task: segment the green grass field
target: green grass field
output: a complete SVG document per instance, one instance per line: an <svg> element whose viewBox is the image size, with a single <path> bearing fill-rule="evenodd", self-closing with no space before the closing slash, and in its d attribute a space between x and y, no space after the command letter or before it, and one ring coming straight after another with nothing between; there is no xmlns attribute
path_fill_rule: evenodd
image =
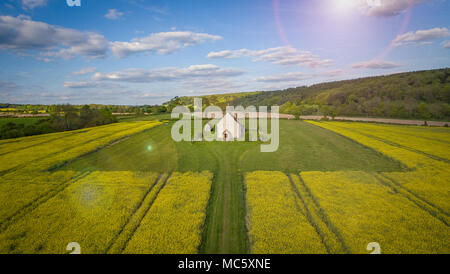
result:
<svg viewBox="0 0 450 274"><path fill-rule="evenodd" d="M131 121L145 121L162 120L166 120L171 119L171 114L157 114L155 115L144 115L140 116L132 115L117 115L116 117L120 122Z"/></svg>
<svg viewBox="0 0 450 274"><path fill-rule="evenodd" d="M445 253L450 251L448 167L450 159L446 159L450 142L448 129L331 122L324 123L280 120L280 147L276 153L260 153L261 142L174 142L170 135L173 122L159 123L155 119L168 119L167 115L155 117L132 117L121 123L77 131L38 136L0 142L0 158L5 164L0 170L0 201L4 205L0 213L0 253L65 253L65 241L81 242L86 253L240 253L369 253L364 249L370 240L380 242L387 253ZM80 223L81 230L71 227L69 223ZM415 239L428 244L406 244ZM172 233L174 227L179 228L179 233Z"/></svg>
<svg viewBox="0 0 450 274"><path fill-rule="evenodd" d="M32 125L37 123L40 119L41 120L46 118L0 118L0 127L8 123L23 124L26 126Z"/></svg>

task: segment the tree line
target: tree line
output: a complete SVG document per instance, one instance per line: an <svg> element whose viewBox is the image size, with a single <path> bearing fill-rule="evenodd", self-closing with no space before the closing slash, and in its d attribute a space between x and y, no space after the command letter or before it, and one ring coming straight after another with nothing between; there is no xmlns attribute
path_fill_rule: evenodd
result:
<svg viewBox="0 0 450 274"><path fill-rule="evenodd" d="M425 71L404 73L385 76L374 77L320 84L307 87L300 87L283 90L256 93L238 98L229 104L233 105L264 105L269 106L278 105L283 113L298 115L357 116L363 116L393 118L450 120L450 69L440 69Z"/></svg>
<svg viewBox="0 0 450 274"><path fill-rule="evenodd" d="M99 109L93 109L88 105L83 106L80 108L67 104L69 105L55 105L50 114L49 118L40 119L37 123L30 125L20 124L9 122L0 127L0 139L5 139L22 137L49 133L73 130L103 125L117 122L117 118L112 115L112 111L106 107Z"/></svg>
<svg viewBox="0 0 450 274"><path fill-rule="evenodd" d="M390 75L332 82L273 91L263 91L248 93L238 93L221 95L202 96L204 105L215 105L223 108L228 105L233 106L280 106L280 112L294 115L361 116L390 118L450 120L450 68L404 73ZM165 104L172 105L179 103L186 105L192 105L193 97L177 97Z"/></svg>
<svg viewBox="0 0 450 274"><path fill-rule="evenodd" d="M111 105L89 104L89 108L93 110L98 110L107 109L113 113L122 114L128 114L132 113L134 114L149 113L153 114L160 113L165 113L167 110L165 106L157 105L144 105L140 106L118 105ZM23 104L18 104L0 103L0 111L16 113L26 113L31 114L48 113L48 114L56 112L62 105L55 105ZM83 105L71 105L78 110L85 106Z"/></svg>

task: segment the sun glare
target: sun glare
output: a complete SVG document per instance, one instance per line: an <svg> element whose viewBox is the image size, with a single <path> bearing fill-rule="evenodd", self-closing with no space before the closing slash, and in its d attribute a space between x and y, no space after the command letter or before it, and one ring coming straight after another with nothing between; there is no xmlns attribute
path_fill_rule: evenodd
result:
<svg viewBox="0 0 450 274"><path fill-rule="evenodd" d="M354 1L352 0L333 0L334 4L334 8L339 12L344 12L349 11L352 7L354 3Z"/></svg>

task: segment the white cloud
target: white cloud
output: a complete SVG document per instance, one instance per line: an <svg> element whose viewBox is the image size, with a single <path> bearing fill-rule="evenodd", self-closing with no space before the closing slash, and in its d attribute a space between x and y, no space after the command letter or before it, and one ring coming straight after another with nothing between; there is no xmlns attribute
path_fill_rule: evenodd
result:
<svg viewBox="0 0 450 274"><path fill-rule="evenodd" d="M213 93L218 93L234 91L240 90L246 85L236 83L230 79L217 77L212 81L208 78L190 79L184 81L180 84L181 88L186 89L189 93L193 94L198 93L198 94Z"/></svg>
<svg viewBox="0 0 450 274"><path fill-rule="evenodd" d="M332 61L327 59L328 60L322 60L317 56L308 51L299 51L292 47L284 46L286 47L282 47L272 48L261 50L250 50L246 49L234 50L228 50L217 52L210 52L207 56L207 58L216 59L222 58L223 59L229 59L245 57L252 57L254 62L258 62L262 61L269 62L274 64L283 65L295 65L312 67L313 68L318 67L329 66Z"/></svg>
<svg viewBox="0 0 450 274"><path fill-rule="evenodd" d="M117 72L105 73L98 72L94 74L93 79L98 81L105 80L129 82L141 83L145 83L161 81L169 81L199 78L209 78L212 82L211 78L218 77L230 77L242 75L244 71L240 69L232 68L221 68L215 65L208 64L206 65L193 65L186 68L180 68L172 67L156 69L138 69L134 68L122 70Z"/></svg>
<svg viewBox="0 0 450 274"><path fill-rule="evenodd" d="M302 82L300 81L316 78L330 78L339 76L344 72L341 70L334 70L330 71L326 71L314 73L294 72L272 76L264 76L256 78L255 81L260 82L270 83L287 82Z"/></svg>
<svg viewBox="0 0 450 274"><path fill-rule="evenodd" d="M87 67L85 68L84 68L78 71L73 72L72 74L77 75L84 75L93 73L97 71L98 70L94 67Z"/></svg>
<svg viewBox="0 0 450 274"><path fill-rule="evenodd" d="M132 68L110 73L104 73L98 72L94 74L91 82L86 83L82 82L78 83L67 83L66 87L76 88L78 85L82 87L96 85L92 83L110 83L110 81L145 84L145 85L159 83L151 88L153 90L156 88L161 90L161 82L166 82L170 90L181 90L185 92L202 94L207 93L227 92L231 90L238 90L244 86L236 83L231 79L243 75L245 71L234 68L222 68L215 65L207 64L205 65L194 65L184 68L171 67L154 69L140 69ZM139 91L138 95L141 96L143 93ZM173 85L180 87L175 89Z"/></svg>
<svg viewBox="0 0 450 274"><path fill-rule="evenodd" d="M112 20L115 20L121 18L124 14L124 13L119 11L116 9L109 9L107 15L106 13L105 18Z"/></svg>
<svg viewBox="0 0 450 274"><path fill-rule="evenodd" d="M41 7L46 5L47 4L47 0L23 0L21 1L23 9L33 9L37 7Z"/></svg>
<svg viewBox="0 0 450 274"><path fill-rule="evenodd" d="M443 42L442 45L444 48L449 49L450 49L450 41L445 41L447 42Z"/></svg>
<svg viewBox="0 0 450 274"><path fill-rule="evenodd" d="M92 58L102 58L106 57L108 48L108 42L105 37L99 34L91 32L84 33L85 37L85 41L82 43L77 43L73 44L68 48L64 48L57 51L49 52L41 54L41 55L50 57L54 57L66 59L70 59L80 55L85 57Z"/></svg>
<svg viewBox="0 0 450 274"><path fill-rule="evenodd" d="M403 12L409 8L414 6L429 1L427 0L356 0L354 3L361 13L367 16L384 17L389 17L398 15Z"/></svg>
<svg viewBox="0 0 450 274"><path fill-rule="evenodd" d="M65 88L91 88L98 87L99 83L97 82L91 82L87 81L85 82L66 82L63 84Z"/></svg>
<svg viewBox="0 0 450 274"><path fill-rule="evenodd" d="M214 59L221 59L219 58L227 59L231 59L249 56L251 51L246 49L243 49L239 50L226 50L218 52L210 52L207 56L207 58Z"/></svg>
<svg viewBox="0 0 450 274"><path fill-rule="evenodd" d="M116 84L107 83L95 81L81 81L79 82L66 82L62 85L66 88L77 89L99 88L123 88L123 86Z"/></svg>
<svg viewBox="0 0 450 274"><path fill-rule="evenodd" d="M0 16L0 49L7 50L12 50L16 52L31 50L35 50L40 51L40 57L54 57L68 59L80 55L85 57L96 58L105 57L107 52L108 46L107 40L101 35L93 32L82 32L74 29L64 28L57 26L47 24L43 22L33 21L23 17Z"/></svg>
<svg viewBox="0 0 450 274"><path fill-rule="evenodd" d="M155 33L143 38L136 38L129 42L111 42L111 50L117 57L121 58L126 57L132 54L142 53L146 53L169 54L187 47L210 41L216 41L223 38L220 36L203 33L196 33L188 31L174 31L172 32L167 32Z"/></svg>
<svg viewBox="0 0 450 274"><path fill-rule="evenodd" d="M179 31L156 33L143 38L134 39L130 42L113 42L109 43L103 35L93 32L84 32L73 29L56 26L41 22L29 20L29 17L21 16L16 17L8 16L0 16L0 50L11 50L22 54L26 51L39 51L37 59L48 62L53 61L52 58L58 58L69 59L79 56L90 58L101 58L106 57L109 47L115 55L122 58L137 53L146 53L169 54L184 48L209 41L216 41L222 39L222 37L203 33L183 32Z"/></svg>
<svg viewBox="0 0 450 274"><path fill-rule="evenodd" d="M12 82L4 81L0 81L0 92L9 91L15 90L19 88L20 87L16 84Z"/></svg>
<svg viewBox="0 0 450 274"><path fill-rule="evenodd" d="M396 47L405 45L422 44L431 44L430 40L442 38L450 36L450 33L448 29L444 27L445 28L436 28L425 30L419 30L415 32L412 31L398 36L392 41L392 45Z"/></svg>
<svg viewBox="0 0 450 274"><path fill-rule="evenodd" d="M387 61L377 60L371 60L371 61L356 63L351 65L351 67L357 69L361 68L366 69L390 69L400 67L401 65L397 63Z"/></svg>

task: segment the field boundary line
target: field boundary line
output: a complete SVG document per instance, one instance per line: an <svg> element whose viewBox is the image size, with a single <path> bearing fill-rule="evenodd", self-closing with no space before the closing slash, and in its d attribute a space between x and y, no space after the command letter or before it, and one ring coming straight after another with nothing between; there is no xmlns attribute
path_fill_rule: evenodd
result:
<svg viewBox="0 0 450 274"><path fill-rule="evenodd" d="M321 241L325 247L327 251L327 252L331 254L331 249L327 241L326 241L322 231L321 230L318 226L316 220L313 218L309 208L306 205L306 203L300 193L292 179L290 174L287 174L288 178L289 178L290 184L292 189L303 205L303 207L299 205L297 199L295 199L296 206L298 207L298 210L306 216L309 222L321 239Z"/></svg>
<svg viewBox="0 0 450 274"><path fill-rule="evenodd" d="M208 228L207 222L209 217L209 211L212 210L213 196L214 190L214 186L217 175L213 172L212 171L213 177L211 182L210 195L208 201L208 202L205 213L205 218L204 222L202 226L202 235L200 243L198 247L198 253L200 254L206 241Z"/></svg>
<svg viewBox="0 0 450 274"><path fill-rule="evenodd" d="M313 194L309 187L308 187L300 174L296 174L296 175L299 179L301 184L304 188L314 204L319 214L323 221L328 227L336 236L339 240L343 246L345 252L350 253L352 253L351 252L350 248L346 245L344 240L338 229L334 226L329 217L321 206L317 199Z"/></svg>
<svg viewBox="0 0 450 274"><path fill-rule="evenodd" d="M232 199L231 195L232 191L232 178L230 178L231 174L230 169L231 164L224 161L222 166L222 170L225 170L223 177L226 179L222 181L223 183L222 187L223 203L222 214L223 217L221 221L221 231L220 240L221 254L225 248L225 250L231 248L227 240L227 239L231 233L229 228L230 226L230 217L231 213L229 211L229 205L230 204L226 203ZM223 155L218 156L222 157L222 161L225 156Z"/></svg>
<svg viewBox="0 0 450 274"><path fill-rule="evenodd" d="M75 158L64 161L57 163L54 165L43 171L56 171L78 159L99 151L105 148L106 148L113 143L121 141L126 138L129 138L139 133L141 133L154 128L154 127L123 136L117 139L112 140L108 143L100 146L94 149L76 157ZM68 149L72 149L78 146L85 145L95 141L103 139L115 134L119 133L125 130L119 130L121 131L116 131L113 133L107 134L100 137L81 144L79 145L74 146ZM126 130L137 129L135 128L145 127L143 126L137 126L139 127L134 127L126 129ZM57 154L61 152L61 151L58 152L54 154Z"/></svg>
<svg viewBox="0 0 450 274"><path fill-rule="evenodd" d="M352 131L356 131L357 133L367 137L370 138L374 139L387 144L393 146L410 151L416 153L421 154L425 156L434 160L441 161L446 163L450 163L450 160L434 155L428 153L423 151L412 148L399 144L395 142L384 139L385 138L378 137L368 133L364 133L356 129ZM337 125L335 125L335 126L345 130L349 130L351 131L353 130Z"/></svg>
<svg viewBox="0 0 450 274"><path fill-rule="evenodd" d="M209 241L216 242L210 239L209 232L214 229L214 220L212 216L216 216L219 208L217 200L220 196L215 193L219 192L218 187L218 177L221 171L221 167L219 157L216 152L209 149L208 152L214 158L216 169L215 167L215 172L213 172L212 184L210 196L206 210L206 214L205 223L203 229L201 243L199 246L199 253L205 254L207 248L206 243Z"/></svg>
<svg viewBox="0 0 450 274"><path fill-rule="evenodd" d="M385 154L372 147L369 146L361 143L354 139L328 128L322 127L318 125L306 122L307 123L311 125L334 133L335 134L361 146L372 151L378 155L385 157L398 164L400 169L400 170L397 171L411 171L415 170L415 169L408 166L404 163L397 159L387 154ZM351 131L351 130L344 128L343 129ZM355 132L358 133L359 135L359 132Z"/></svg>
<svg viewBox="0 0 450 274"><path fill-rule="evenodd" d="M389 176L382 173L377 173L381 176L389 180L398 187L402 189L412 195L416 198L423 201L425 203L439 211L448 217L450 217L450 214L449 214L439 207L425 199L421 197L412 191L405 187L399 183L394 179Z"/></svg>
<svg viewBox="0 0 450 274"><path fill-rule="evenodd" d="M24 141L18 139L23 139L25 138L31 140L42 138L43 136L53 134L60 134L62 135L64 133L75 133L73 134L79 133L83 133L81 132L76 132L76 133L72 131L60 131L62 132L57 132L41 134L36 135L13 138L0 140L0 147L13 143L18 143Z"/></svg>
<svg viewBox="0 0 450 274"><path fill-rule="evenodd" d="M16 152L22 150L32 148L32 147L48 143L62 138L72 137L74 135L83 133L85 132L69 132L67 135L62 137L60 136L52 138L49 139L35 144L20 148L12 150L8 152L0 153L0 157L8 154ZM10 142L13 143L18 143L22 141L16 141L14 142ZM37 136L39 136L38 134Z"/></svg>
<svg viewBox="0 0 450 274"><path fill-rule="evenodd" d="M244 212L243 214L243 229L245 232L245 253L250 254L252 253L252 249L250 233L250 217L248 214L249 209L248 206L247 194L246 175L246 171L244 171L239 168L244 161L245 158L249 152L253 148L249 147L242 152L237 154L237 168L239 180L241 187L242 203Z"/></svg>
<svg viewBox="0 0 450 274"><path fill-rule="evenodd" d="M171 171L168 175L167 173L165 178L164 178L160 188L156 191L155 195L143 212L142 216L139 217L139 222L133 227L132 228L129 235L120 249L119 253L117 254L121 254L124 252L130 241L133 237L135 233L139 228L141 225L142 220L145 218L152 207L154 203L157 199L159 195L159 194L166 185L168 181L172 176L172 172ZM155 186L158 184L160 180L153 185ZM148 195L151 191L151 189L148 193ZM109 251L108 249L107 252Z"/></svg>
<svg viewBox="0 0 450 274"><path fill-rule="evenodd" d="M211 157L211 162L215 166L209 171L213 171L212 191L206 213L205 225L203 231L201 243L199 250L200 254L225 254L230 253L249 254L250 249L249 237L245 222L245 185L243 173L239 168L242 156L240 151L229 150L221 154L214 144L213 146L208 146L207 152Z"/></svg>
<svg viewBox="0 0 450 274"><path fill-rule="evenodd" d="M409 200L417 206L445 224L447 226L449 226L449 214L444 211L440 208L436 206L407 189L393 179L381 173L377 173L373 175L379 182L381 184L388 187L396 193L401 195Z"/></svg>
<svg viewBox="0 0 450 274"><path fill-rule="evenodd" d="M425 156L434 160L441 161L441 162L450 163L450 160L434 155L412 148L381 138L370 134L358 132L358 133L367 137L372 138L381 142L383 142L389 145L397 147L403 149L408 150L408 151L424 155Z"/></svg>
<svg viewBox="0 0 450 274"><path fill-rule="evenodd" d="M328 253L332 254L341 253L350 253L349 249L346 245L342 238L329 220L328 216L324 213L322 208L316 202L300 175L294 174L287 174L291 185L292 189L303 205L302 209L304 210L305 215L320 237ZM294 175L298 180L299 184L297 187L292 177ZM296 201L297 206L299 206L297 200ZM303 189L299 189L300 186Z"/></svg>
<svg viewBox="0 0 450 274"><path fill-rule="evenodd" d="M75 176L61 184L44 193L27 204L18 210L13 214L3 220L0 224L0 232L4 232L11 225L16 221L21 218L25 216L41 205L57 195L66 189L66 188L82 179L86 178L91 172L87 171L88 172L83 172Z"/></svg>
<svg viewBox="0 0 450 274"><path fill-rule="evenodd" d="M450 141L440 139L436 139L423 136L418 135L414 135L415 138L423 139L435 142L437 142L445 144L450 144ZM399 132L392 130L388 128L389 129L383 129L385 130L389 132L389 133L403 135L406 137L410 135L409 133Z"/></svg>
<svg viewBox="0 0 450 274"><path fill-rule="evenodd" d="M122 137L118 139L113 140L110 142L94 149L94 150L87 152L72 159L58 163L52 166L46 170L44 171L57 171L75 161L80 159L81 158L100 151L106 148L111 147L112 147L111 144L118 142L126 141L126 139L128 139L140 133L143 133L149 131L160 125L156 125L156 126L128 135ZM90 142L92 142L99 139L96 139L95 139L83 144L84 145ZM101 139L108 137L108 135L98 138ZM114 134L118 133L119 132L115 132ZM72 147L73 148L77 146Z"/></svg>
<svg viewBox="0 0 450 274"><path fill-rule="evenodd" d="M247 235L246 239L247 243L247 247L248 253L252 254L252 240L250 234L251 225L250 220L249 210L248 206L247 193L247 186L245 178L245 173L241 173L242 180L243 184L244 206L245 211L244 218L244 222L246 234Z"/></svg>
<svg viewBox="0 0 450 274"><path fill-rule="evenodd" d="M97 138L87 141L83 142L79 144L68 147L54 152L44 156L42 157L49 157L57 155L65 151L70 150L77 147L82 146L107 137L113 134L119 133L121 131L119 131L112 133L103 135ZM30 163L35 161L37 160L29 160L25 162L6 170L0 171L0 177L7 174L17 170L19 170L23 167L28 165ZM49 168L42 170L38 170L41 171L45 171L49 172L54 171L58 169L66 164L66 162L71 162L69 161L65 161L61 163L60 162L61 166L60 167L58 163ZM77 157L81 157L85 156L85 154L84 154ZM87 154L92 152L93 151L86 153ZM112 141L113 142L117 140Z"/></svg>
<svg viewBox="0 0 450 274"><path fill-rule="evenodd" d="M115 134L117 134L125 130L118 130L111 133L105 134L93 139L59 150L49 154L41 157L49 157L54 156L71 149L89 144L95 141L101 140ZM6 170L0 171L0 177L11 172L18 170L32 162L37 160L30 160L25 162ZM70 160L59 162L48 168L43 170L38 171L53 171L57 170L62 167L74 160L75 159L70 159ZM98 150L103 148L108 145L118 140L128 136L133 136L134 134L129 134L131 135L124 136L120 138L112 140L109 143L97 148L92 151L90 151L76 157L77 158L83 157L87 154L98 151ZM145 127L142 125L140 126L127 128L126 130L135 129L141 127ZM136 132L136 134L140 132Z"/></svg>
<svg viewBox="0 0 450 274"><path fill-rule="evenodd" d="M166 174L159 174L152 184L150 185L144 194L143 197L133 210L133 211L129 216L126 221L122 226L118 233L117 233L107 246L105 253L108 253L112 247L113 247L124 232L128 225L132 225L130 223L144 204L145 200L149 197L149 195L151 192L165 175Z"/></svg>

